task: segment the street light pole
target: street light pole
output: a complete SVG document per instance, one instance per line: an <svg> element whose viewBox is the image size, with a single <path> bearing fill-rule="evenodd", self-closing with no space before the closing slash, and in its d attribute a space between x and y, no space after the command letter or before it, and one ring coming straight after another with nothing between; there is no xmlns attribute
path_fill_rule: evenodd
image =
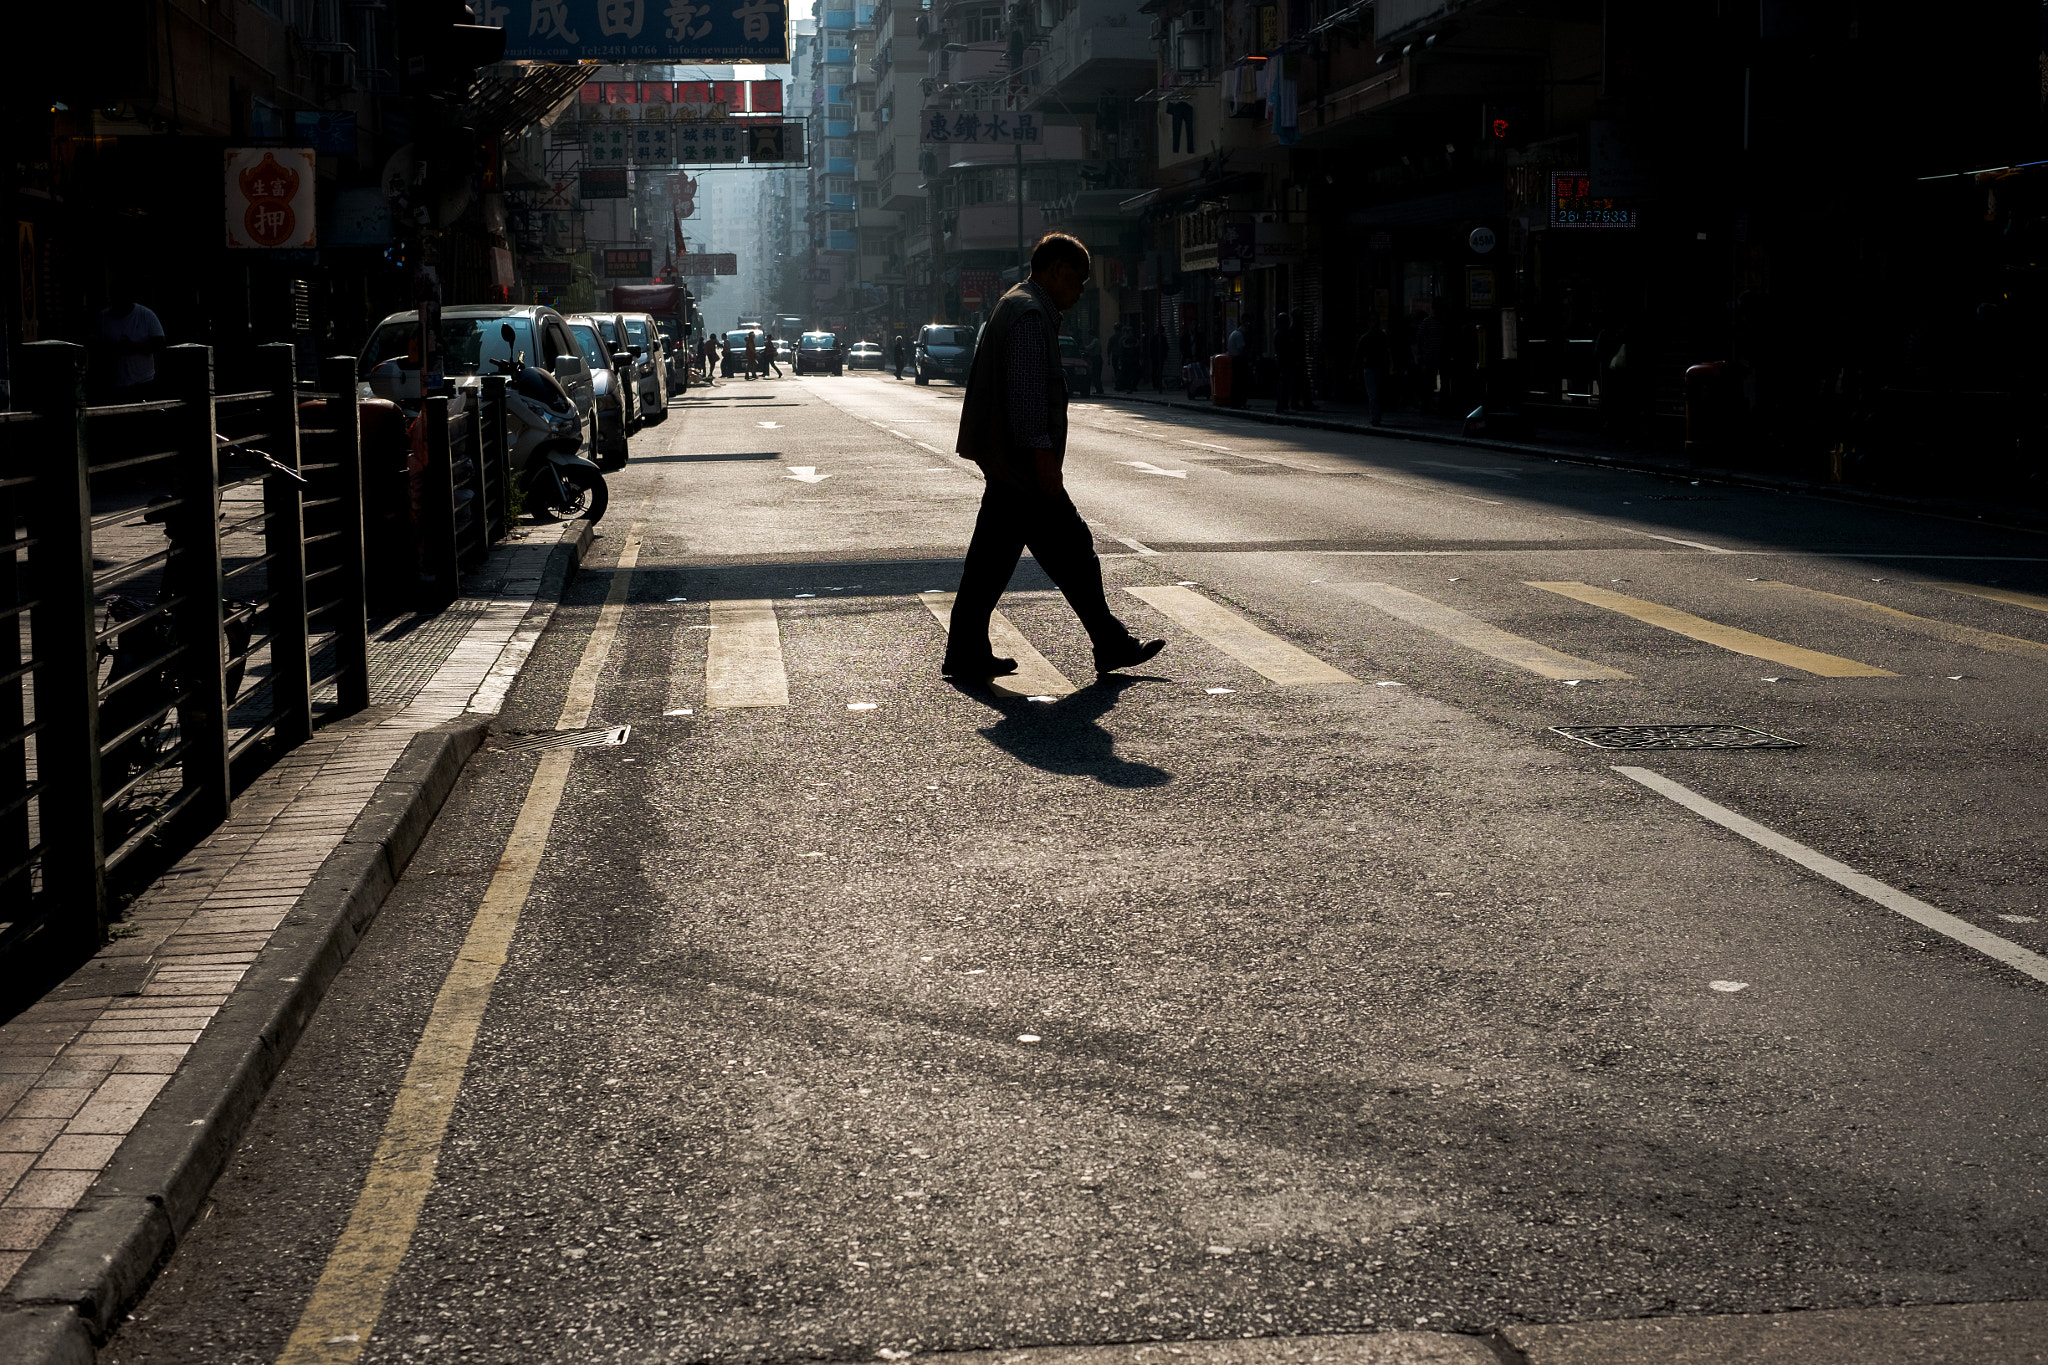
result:
<svg viewBox="0 0 2048 1365"><path fill-rule="evenodd" d="M1016 195L1016 225L1018 260L1018 283L1022 283L1026 274L1026 262L1024 216L1024 163L1022 141L1015 141L1013 145L1015 155Z"/></svg>

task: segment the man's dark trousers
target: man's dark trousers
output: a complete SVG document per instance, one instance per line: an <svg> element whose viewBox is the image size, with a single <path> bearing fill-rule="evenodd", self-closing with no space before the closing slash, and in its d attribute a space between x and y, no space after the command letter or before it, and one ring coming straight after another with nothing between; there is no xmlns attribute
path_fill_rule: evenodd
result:
<svg viewBox="0 0 2048 1365"><path fill-rule="evenodd" d="M1027 547L1079 616L1096 648L1116 646L1130 638L1130 632L1108 607L1092 533L1066 493L1048 494L989 478L951 613L947 656L963 660L983 658L989 651L989 620Z"/></svg>

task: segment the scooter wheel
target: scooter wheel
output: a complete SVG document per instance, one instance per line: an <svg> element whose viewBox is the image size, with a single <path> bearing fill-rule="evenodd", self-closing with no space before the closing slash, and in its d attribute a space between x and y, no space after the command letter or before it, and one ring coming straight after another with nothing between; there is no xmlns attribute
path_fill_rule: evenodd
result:
<svg viewBox="0 0 2048 1365"><path fill-rule="evenodd" d="M572 467L560 470L560 482L566 496L559 501L546 495L553 490L549 486L541 499L543 503L555 503L542 508L544 514L555 520L584 519L594 524L601 519L608 507L608 486L601 475L582 468ZM538 482L544 486L553 482L544 479Z"/></svg>

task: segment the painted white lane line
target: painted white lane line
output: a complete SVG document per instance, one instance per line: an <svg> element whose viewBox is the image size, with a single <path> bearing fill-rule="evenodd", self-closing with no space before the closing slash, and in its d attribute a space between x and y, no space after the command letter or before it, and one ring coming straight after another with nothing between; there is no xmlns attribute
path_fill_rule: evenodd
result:
<svg viewBox="0 0 2048 1365"><path fill-rule="evenodd" d="M1365 601L1388 614L1484 655L1554 680L1629 680L1632 675L1611 667L1576 658L1511 633L1461 611L1389 584L1368 582L1330 585L1339 591Z"/></svg>
<svg viewBox="0 0 2048 1365"><path fill-rule="evenodd" d="M1156 556L1159 552L1150 548L1133 538L1122 536L1115 536L1114 539L1130 548L1141 556Z"/></svg>
<svg viewBox="0 0 2048 1365"><path fill-rule="evenodd" d="M1573 581L1531 582L1526 585L1570 598L1730 651L1799 669L1822 677L1897 677L1894 673L1852 660L1801 647L1692 615L1672 607Z"/></svg>
<svg viewBox="0 0 2048 1365"><path fill-rule="evenodd" d="M1355 684L1358 680L1293 645L1262 630L1216 602L1183 586L1129 587L1125 590L1203 639L1278 685Z"/></svg>
<svg viewBox="0 0 2048 1365"><path fill-rule="evenodd" d="M1172 470L1160 468L1143 461L1117 461L1140 472L1153 475L1185 479L1188 475L1188 470Z"/></svg>
<svg viewBox="0 0 2048 1365"><path fill-rule="evenodd" d="M1180 443L1228 454L1235 454L1233 449L1205 442L1183 439Z"/></svg>
<svg viewBox="0 0 2048 1365"><path fill-rule="evenodd" d="M1895 627L1950 642L1967 645L1992 652L2048 654L2048 643L1990 632L1933 618L1926 618L1873 602L1772 580L1760 580L1748 586L1778 592L1875 620ZM2048 601L2044 601L2042 609L2048 611Z"/></svg>
<svg viewBox="0 0 2048 1365"><path fill-rule="evenodd" d="M1709 553L1729 555L1746 553L1695 541L1634 530L1626 527L1618 528L1628 533L1704 551Z"/></svg>
<svg viewBox="0 0 2048 1365"><path fill-rule="evenodd" d="M1942 581L1922 581L1921 585L1936 588L1940 590L2023 607L2042 612L2048 612L2048 597L1999 588Z"/></svg>
<svg viewBox="0 0 2048 1365"><path fill-rule="evenodd" d="M943 456L948 453L923 441L914 441L912 442L931 454Z"/></svg>
<svg viewBox="0 0 2048 1365"><path fill-rule="evenodd" d="M609 657L624 609L627 592L636 564L645 523L636 522L630 528L590 640L569 685L563 711L557 729L579 729L588 725L603 667Z"/></svg>
<svg viewBox="0 0 2048 1365"><path fill-rule="evenodd" d="M834 476L828 474L819 474L814 466L790 466L786 477L792 480L804 482L808 484L815 484Z"/></svg>
<svg viewBox="0 0 2048 1365"><path fill-rule="evenodd" d="M731 708L789 706L788 685L777 622L772 600L716 600L710 603L711 625L706 662L706 705Z"/></svg>
<svg viewBox="0 0 2048 1365"><path fill-rule="evenodd" d="M992 680L993 690L1030 699L1071 695L1078 689L1033 646L1001 611L992 613L989 632L991 649L997 656L1014 658L1019 666L1015 673ZM944 629L950 630L950 616L954 593L924 593L920 598Z"/></svg>
<svg viewBox="0 0 2048 1365"><path fill-rule="evenodd" d="M2048 983L2048 958L1945 912L1736 813L1667 778L1643 768L1617 765L1612 770L1717 824L1935 932L1974 949L2041 982Z"/></svg>

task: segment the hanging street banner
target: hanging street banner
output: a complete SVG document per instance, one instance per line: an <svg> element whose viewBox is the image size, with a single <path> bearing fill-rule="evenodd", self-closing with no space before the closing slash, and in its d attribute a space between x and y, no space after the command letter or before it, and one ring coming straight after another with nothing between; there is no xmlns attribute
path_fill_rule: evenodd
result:
<svg viewBox="0 0 2048 1365"><path fill-rule="evenodd" d="M1040 141L1041 128L1035 114L1004 111L979 112L929 107L920 114L920 142L983 145L1033 145Z"/></svg>
<svg viewBox="0 0 2048 1365"><path fill-rule="evenodd" d="M561 63L596 61L615 64L624 62L780 64L789 61L788 12L782 0L526 0L482 0L476 23L506 29L504 60Z"/></svg>
<svg viewBox="0 0 2048 1365"><path fill-rule="evenodd" d="M583 167L579 174L579 197L585 201L597 199L622 199L630 197L630 188L627 171L621 166Z"/></svg>
<svg viewBox="0 0 2048 1365"><path fill-rule="evenodd" d="M603 274L612 278L632 278L651 277L653 273L652 250L637 248L607 248L602 251Z"/></svg>
<svg viewBox="0 0 2048 1365"><path fill-rule="evenodd" d="M609 170L623 178L625 166L725 165L800 166L806 163L803 123L748 119L708 123L666 124L620 123L589 127L583 198L593 198L591 183L595 172Z"/></svg>

